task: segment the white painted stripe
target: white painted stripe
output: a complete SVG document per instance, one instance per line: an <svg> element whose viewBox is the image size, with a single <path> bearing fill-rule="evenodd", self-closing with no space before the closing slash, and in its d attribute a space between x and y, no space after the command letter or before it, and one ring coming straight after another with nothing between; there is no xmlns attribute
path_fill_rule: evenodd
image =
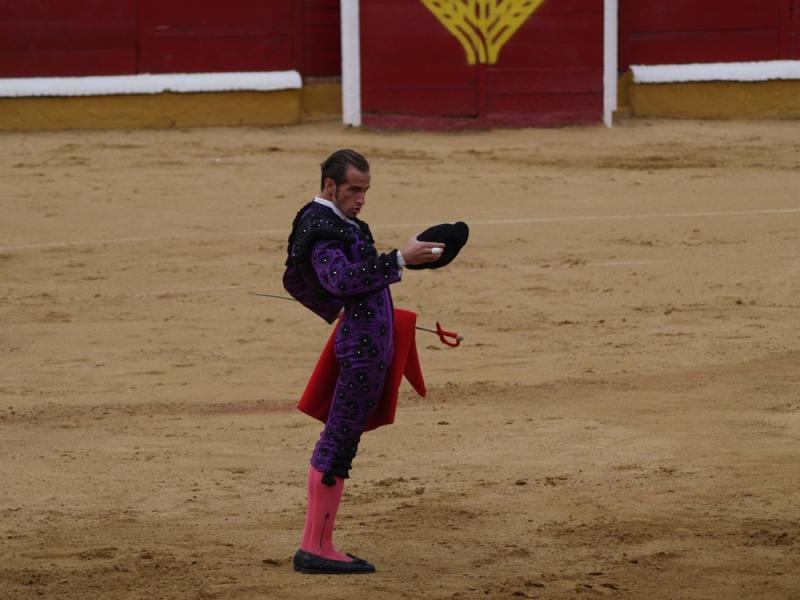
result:
<svg viewBox="0 0 800 600"><path fill-rule="evenodd" d="M744 256L739 255L731 256L726 256L717 254L709 257L692 256L675 259L664 259L642 260L620 261L588 262L584 266L599 267L613 267L642 266L692 262L706 262L714 260L734 260L740 262L758 260L795 260L800 259L800 255L766 255Z"/></svg>
<svg viewBox="0 0 800 600"><path fill-rule="evenodd" d="M749 261L778 260L795 260L800 259L800 255L779 255L731 256L715 255L710 257L684 257L677 259L596 262L586 262L584 267L625 267L659 265L692 262L710 262L716 260L740 261L745 260ZM188 288L181 289L175 288L165 289L129 294L118 294L122 296L141 297L164 296L170 297L215 292L226 292L264 287L263 283L257 284L216 286L210 287ZM71 299L66 303L72 303L91 299L87 297L82 299Z"/></svg>
<svg viewBox="0 0 800 600"><path fill-rule="evenodd" d="M800 260L800 255L757 255L743 257L739 255L735 256L714 255L710 257L684 257L675 259L592 262L585 263L583 267L619 267L642 266L670 264L691 262L708 262L716 260L742 261L785 260ZM257 284L217 286L179 289L175 288L156 290L131 294L127 293L117 294L117 296L140 297L165 296L178 296L216 292L226 292L264 287L263 283ZM88 297L83 298L72 298L66 301L57 302L61 304L92 300Z"/></svg>
<svg viewBox="0 0 800 600"><path fill-rule="evenodd" d="M343 124L357 127L361 126L360 43L359 0L341 0L340 8L341 28L342 84Z"/></svg>
<svg viewBox="0 0 800 600"><path fill-rule="evenodd" d="M793 208L789 209L775 209L736 211L702 212L620 215L577 216L563 217L541 217L522 219L494 220L474 221L469 224L473 225L502 225L568 222L631 220L662 219L679 218L739 216L750 216L780 214L795 214L800 213L800 208ZM396 224L391 227L412 226L430 226L422 224ZM372 228L390 227L378 225Z"/></svg>
<svg viewBox="0 0 800 600"><path fill-rule="evenodd" d="M756 216L800 214L800 208L789 208L785 209L773 209L730 211L691 212L673 213L581 216L547 217L536 217L517 219L474 220L469 222L469 226L512 225L555 223L570 223L624 220L653 220L679 218L694 218ZM180 234L165 236L118 238L102 240L84 240L44 243L32 243L4 246L0 247L0 252L6 252L83 246L121 244L178 240L203 240L268 235L288 236L288 224L286 228L231 232L215 234ZM371 229L416 228L427 228L431 223L395 223L375 225Z"/></svg>
<svg viewBox="0 0 800 600"><path fill-rule="evenodd" d="M115 238L103 240L83 240L45 243L34 243L0 247L0 252L18 250L53 249L69 247L139 243L175 240L187 240L224 239L233 236L243 236L277 234L281 233L286 234L286 230L279 230L268 230L245 232L234 232L223 234L179 234L164 236Z"/></svg>
<svg viewBox="0 0 800 600"><path fill-rule="evenodd" d="M605 0L604 5L604 80L603 121L607 127L611 127L613 123L613 112L617 107L618 54L618 0Z"/></svg>
<svg viewBox="0 0 800 600"><path fill-rule="evenodd" d="M777 61L768 61L712 63L646 65L630 65L635 83L660 83L714 81L732 81L755 82L774 80L795 80L800 79L800 60L781 60Z"/></svg>
<svg viewBox="0 0 800 600"><path fill-rule="evenodd" d="M0 97L84 96L127 94L156 94L166 92L188 93L196 92L249 91L271 91L285 89L298 89L302 87L302 82L299 72L293 71L173 74L147 74L119 76L63 77L0 78Z"/></svg>
<svg viewBox="0 0 800 600"><path fill-rule="evenodd" d="M781 260L795 260L800 259L800 255L782 255L728 256L718 254L710 257L683 257L676 259L646 260L593 262L588 262L583 266L592 267L615 267L644 266L693 262L707 262L715 260L746 261ZM221 291L245 290L250 288L263 287L263 284L252 284L248 285L235 285L212 287L162 290L135 294L136 297L149 296L177 295L203 293Z"/></svg>

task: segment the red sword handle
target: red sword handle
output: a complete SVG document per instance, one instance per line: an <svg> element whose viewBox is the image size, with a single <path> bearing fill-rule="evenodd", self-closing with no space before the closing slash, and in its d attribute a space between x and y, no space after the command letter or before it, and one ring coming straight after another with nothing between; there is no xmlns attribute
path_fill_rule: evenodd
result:
<svg viewBox="0 0 800 600"><path fill-rule="evenodd" d="M436 323L436 332L439 337L440 341L444 344L450 347L458 347L464 337L457 333L444 330L438 321Z"/></svg>

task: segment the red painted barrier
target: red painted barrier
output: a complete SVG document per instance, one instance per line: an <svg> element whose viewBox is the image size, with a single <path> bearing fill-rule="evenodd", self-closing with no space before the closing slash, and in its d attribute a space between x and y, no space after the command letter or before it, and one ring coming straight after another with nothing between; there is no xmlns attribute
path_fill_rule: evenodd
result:
<svg viewBox="0 0 800 600"><path fill-rule="evenodd" d="M624 71L632 64L673 64L768 60L800 58L798 39L800 32L800 0L672 0L668 2L643 2L639 0L620 0L620 70Z"/></svg>
<svg viewBox="0 0 800 600"><path fill-rule="evenodd" d="M0 77L107 75L142 73L189 72L260 71L297 69L304 75L339 76L340 62L339 0L151 0L84 0L77 2L62 0L0 0Z"/></svg>
<svg viewBox="0 0 800 600"><path fill-rule="evenodd" d="M302 52L300 71L304 76L329 77L338 77L341 72L341 52L340 13L339 0L304 0L302 22L300 36Z"/></svg>
<svg viewBox="0 0 800 600"><path fill-rule="evenodd" d="M569 2L550 0L542 5L511 38L502 49L497 64L487 66L487 114L538 114L548 118L566 122L600 120L602 113L603 30L603 0L573 0Z"/></svg>
<svg viewBox="0 0 800 600"><path fill-rule="evenodd" d="M477 71L466 63L463 50L458 41L448 34L430 11L418 0L361 0L361 59L362 107L365 112L439 117L478 116L478 107L476 91Z"/></svg>
<svg viewBox="0 0 800 600"><path fill-rule="evenodd" d="M794 0L789 10L786 18L790 24L787 28L789 32L787 36L788 57L794 59L800 59L800 0Z"/></svg>
<svg viewBox="0 0 800 600"><path fill-rule="evenodd" d="M366 124L378 127L456 128L495 125L526 125L600 121L602 111L602 46L603 0L547 0L515 30L508 41L500 47L496 62L468 64L468 53L462 43L435 13L418 0L361 0L362 107Z"/></svg>
<svg viewBox="0 0 800 600"><path fill-rule="evenodd" d="M137 21L136 0L86 0L79 2L48 0L0 0L0 76L6 77L125 74L137 72Z"/></svg>
<svg viewBox="0 0 800 600"><path fill-rule="evenodd" d="M299 17L294 0L273 0L266 2L255 0L196 0L190 4L182 2L164 2L160 0L139 0L140 54L139 73L169 73L286 70L296 68L296 21Z"/></svg>
<svg viewBox="0 0 800 600"><path fill-rule="evenodd" d="M380 126L455 127L599 121L602 113L603 0L545 0L531 15L515 24L510 39L494 48L486 36L482 47L458 38L427 0L361 0L362 105L365 123ZM338 76L341 70L339 0L81 0L0 0L0 77L78 75L107 75L140 73L277 70L296 69L306 76ZM620 71L637 64L800 59L800 0L671 0L667 2L620 0Z"/></svg>

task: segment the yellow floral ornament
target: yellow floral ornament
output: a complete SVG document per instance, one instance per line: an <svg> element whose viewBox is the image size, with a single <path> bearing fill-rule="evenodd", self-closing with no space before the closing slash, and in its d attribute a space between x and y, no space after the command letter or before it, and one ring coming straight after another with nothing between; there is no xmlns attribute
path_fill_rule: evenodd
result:
<svg viewBox="0 0 800 600"><path fill-rule="evenodd" d="M422 0L423 3L461 44L465 50L468 64L485 63L492 64L496 63L501 48L540 5L545 0Z"/></svg>

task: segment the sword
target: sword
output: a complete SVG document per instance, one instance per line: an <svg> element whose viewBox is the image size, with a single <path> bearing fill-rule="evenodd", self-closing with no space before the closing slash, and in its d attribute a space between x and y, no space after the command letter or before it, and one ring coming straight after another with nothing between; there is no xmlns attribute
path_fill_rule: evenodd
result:
<svg viewBox="0 0 800 600"><path fill-rule="evenodd" d="M443 329L439 322L436 321L436 330L419 326L414 327L418 330L435 334L437 335L442 343L450 347L458 347L464 339L463 335L457 332L453 332ZM294 298L278 295L253 292L247 292L252 295L296 302Z"/></svg>

